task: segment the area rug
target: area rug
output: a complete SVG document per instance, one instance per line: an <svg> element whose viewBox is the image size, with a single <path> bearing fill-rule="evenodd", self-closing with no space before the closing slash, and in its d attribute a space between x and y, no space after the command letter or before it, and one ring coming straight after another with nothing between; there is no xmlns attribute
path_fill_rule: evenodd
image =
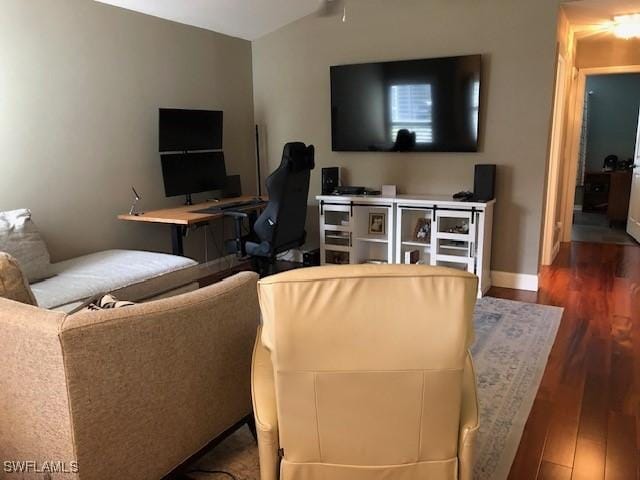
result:
<svg viewBox="0 0 640 480"><path fill-rule="evenodd" d="M479 432L474 476L475 480L502 480L507 478L512 463L528 416L532 406L562 315L561 308L486 297L478 301L475 311L476 340L472 348L477 377L481 427ZM259 465L256 445L247 428L243 427L201 460L193 467L205 470L227 472L233 476L223 473L195 473L191 475L194 479L216 479L259 480Z"/></svg>

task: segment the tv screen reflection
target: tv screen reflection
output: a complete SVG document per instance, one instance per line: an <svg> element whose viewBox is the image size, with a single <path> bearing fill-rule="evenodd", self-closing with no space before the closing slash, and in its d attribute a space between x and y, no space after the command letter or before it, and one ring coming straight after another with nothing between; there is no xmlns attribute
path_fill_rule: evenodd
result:
<svg viewBox="0 0 640 480"><path fill-rule="evenodd" d="M332 135L332 150L337 151L455 151L470 152L477 151L480 105L481 55L349 65L331 67Z"/></svg>

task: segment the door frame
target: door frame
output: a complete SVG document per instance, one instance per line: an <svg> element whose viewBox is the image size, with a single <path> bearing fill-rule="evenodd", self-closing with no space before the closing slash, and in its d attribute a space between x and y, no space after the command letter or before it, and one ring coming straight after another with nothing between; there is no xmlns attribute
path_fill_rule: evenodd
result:
<svg viewBox="0 0 640 480"><path fill-rule="evenodd" d="M549 157L547 173L543 231L541 265L551 265L558 251L560 236L556 220L557 207L559 199L559 187L561 179L561 164L563 145L563 137L565 125L567 95L568 89L567 63L565 57L559 52L557 58L556 77Z"/></svg>
<svg viewBox="0 0 640 480"><path fill-rule="evenodd" d="M627 66L618 66L583 68L577 70L577 80L574 84L576 90L570 94L574 95L573 106L569 105L569 121L567 138L565 167L563 172L562 199L562 223L561 242L571 242L577 171L577 164L579 159L581 134L582 127L587 76L629 73L640 73L640 65L629 65Z"/></svg>

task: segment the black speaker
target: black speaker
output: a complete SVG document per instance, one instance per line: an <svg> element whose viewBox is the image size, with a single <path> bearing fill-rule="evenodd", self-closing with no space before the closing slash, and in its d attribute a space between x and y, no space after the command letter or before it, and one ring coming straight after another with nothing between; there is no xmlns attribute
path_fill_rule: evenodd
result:
<svg viewBox="0 0 640 480"><path fill-rule="evenodd" d="M475 165L473 199L477 201L488 201L495 198L495 188L496 166L495 164L478 164L480 165Z"/></svg>
<svg viewBox="0 0 640 480"><path fill-rule="evenodd" d="M308 267L315 266L319 266L321 262L320 261L320 249L315 249L303 252L303 266Z"/></svg>
<svg viewBox="0 0 640 480"><path fill-rule="evenodd" d="M337 187L340 186L340 167L328 167L326 168L322 168L322 186L321 190L323 195L328 195L332 194Z"/></svg>
<svg viewBox="0 0 640 480"><path fill-rule="evenodd" d="M222 193L223 198L232 198L242 196L241 179L240 175L231 175L227 177L227 184L225 188Z"/></svg>

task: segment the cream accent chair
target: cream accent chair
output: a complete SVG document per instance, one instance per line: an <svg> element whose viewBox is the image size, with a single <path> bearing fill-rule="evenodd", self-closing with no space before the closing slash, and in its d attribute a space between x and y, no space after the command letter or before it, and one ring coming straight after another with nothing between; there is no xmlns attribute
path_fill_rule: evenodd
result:
<svg viewBox="0 0 640 480"><path fill-rule="evenodd" d="M250 372L251 358L259 316L255 273L243 272L213 285L183 295L122 308L68 315L0 298L0 478L43 479L43 474L5 473L5 462L66 462L66 470L74 470L71 462L78 462L78 473L52 474L54 480L158 480L196 453L216 437L251 414Z"/></svg>
<svg viewBox="0 0 640 480"><path fill-rule="evenodd" d="M477 278L470 274L446 268L398 265L380 266L363 265L311 268L288 272L261 280L258 287L263 323L254 351L252 380L254 411L257 426L262 480L378 480L451 479L472 480L474 438L478 428L478 411L474 370L468 350L473 338L472 315L477 293Z"/></svg>

